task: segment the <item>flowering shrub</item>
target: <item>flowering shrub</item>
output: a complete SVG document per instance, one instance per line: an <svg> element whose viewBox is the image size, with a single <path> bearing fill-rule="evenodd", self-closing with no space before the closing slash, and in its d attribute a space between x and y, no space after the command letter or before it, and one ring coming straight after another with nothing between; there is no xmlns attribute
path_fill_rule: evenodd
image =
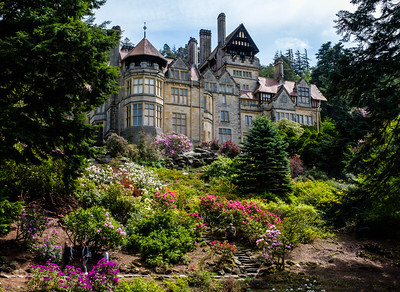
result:
<svg viewBox="0 0 400 292"><path fill-rule="evenodd" d="M275 225L271 225L270 228L265 231L256 242L256 245L263 250L261 254L266 261L271 264L276 264L279 270L283 270L284 268L285 259L288 253L292 250L293 246L291 243L286 243L283 236L281 236L281 232L277 229Z"/></svg>
<svg viewBox="0 0 400 292"><path fill-rule="evenodd" d="M17 240L22 240L24 244L31 244L37 237L42 235L47 226L49 228L49 220L47 216L45 211L38 206L34 204L32 206L24 209L18 217L19 217L17 233Z"/></svg>
<svg viewBox="0 0 400 292"><path fill-rule="evenodd" d="M192 144L187 136L186 136L182 134L170 133L172 134L161 134L158 138L157 137L153 143L163 154L164 156L169 157L173 157L181 153L185 152L190 151Z"/></svg>
<svg viewBox="0 0 400 292"><path fill-rule="evenodd" d="M168 209L174 209L176 208L177 196L175 193L167 189L164 193L157 191L153 200L151 204L155 207L162 210L166 211Z"/></svg>
<svg viewBox="0 0 400 292"><path fill-rule="evenodd" d="M233 158L239 155L240 154L240 150L239 146L234 143L233 143L231 139L225 141L222 146L218 153L222 154L230 158Z"/></svg>
<svg viewBox="0 0 400 292"><path fill-rule="evenodd" d="M216 241L212 241L210 247L210 256L213 257L217 257L217 266L220 266L224 264L228 259L232 259L237 250L236 246L227 242L221 242L217 240Z"/></svg>
<svg viewBox="0 0 400 292"><path fill-rule="evenodd" d="M56 229L54 229L51 234L51 236L47 234L46 238L44 239L44 243L38 243L33 245L32 248L36 253L36 258L44 263L47 262L53 263L60 264L62 260L62 246L56 244L56 242L58 238L58 233Z"/></svg>
<svg viewBox="0 0 400 292"><path fill-rule="evenodd" d="M198 236L206 229L206 225L204 223L204 219L197 211L193 213L189 213L188 215L195 220L195 227L196 233Z"/></svg>
<svg viewBox="0 0 400 292"><path fill-rule="evenodd" d="M112 291L117 287L118 281L117 273L119 272L116 268L117 263L101 259L92 269L87 275L82 274L80 270L70 266L67 266L66 272L62 272L57 264L47 263L47 265L39 265L31 267L31 275L27 277L27 285L30 291L108 291Z"/></svg>
<svg viewBox="0 0 400 292"><path fill-rule="evenodd" d="M161 189L163 185L158 179L154 172L146 168L135 163L132 162L124 164L119 168L112 167L108 165L100 166L92 165L85 169L79 180L78 188L75 194L80 201L89 207L101 204L106 191L113 185L116 184L123 186L126 191L132 195L137 195L141 193L153 192Z"/></svg>
<svg viewBox="0 0 400 292"><path fill-rule="evenodd" d="M263 231L271 225L275 224L281 221L279 217L275 214L264 210L256 203L246 201L228 200L223 197L215 196L202 197L199 205L201 214L203 214L208 224L219 228L223 228L228 224L232 222L234 225L239 226L239 231L246 234L247 239L251 241L256 240Z"/></svg>
<svg viewBox="0 0 400 292"><path fill-rule="evenodd" d="M123 245L126 233L122 226L109 214L109 212L100 207L96 206L88 209L79 208L78 210L72 212L65 217L63 221L67 231L67 234L73 244L76 245L88 240L92 251L94 253L114 248Z"/></svg>

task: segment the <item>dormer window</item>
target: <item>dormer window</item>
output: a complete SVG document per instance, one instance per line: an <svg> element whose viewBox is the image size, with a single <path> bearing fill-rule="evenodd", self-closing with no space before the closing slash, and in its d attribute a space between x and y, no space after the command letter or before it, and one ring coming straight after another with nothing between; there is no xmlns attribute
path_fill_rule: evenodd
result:
<svg viewBox="0 0 400 292"><path fill-rule="evenodd" d="M298 93L298 102L300 103L304 103L308 104L310 101L310 97L309 88L303 87L298 87L297 91Z"/></svg>

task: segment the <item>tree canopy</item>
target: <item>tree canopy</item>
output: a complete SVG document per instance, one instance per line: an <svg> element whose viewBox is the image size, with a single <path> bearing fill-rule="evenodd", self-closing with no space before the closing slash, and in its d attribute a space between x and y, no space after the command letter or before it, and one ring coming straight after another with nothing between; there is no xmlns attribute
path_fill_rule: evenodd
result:
<svg viewBox="0 0 400 292"><path fill-rule="evenodd" d="M290 176L289 163L286 150L287 145L279 135L277 127L265 116L260 116L253 120L253 126L246 135L245 139L241 146L241 155L239 159L237 183L242 189L248 192L262 194L266 192L282 196L286 195L291 190L290 181Z"/></svg>
<svg viewBox="0 0 400 292"><path fill-rule="evenodd" d="M6 161L25 162L37 162L50 156L62 153L69 165L71 170L79 167L82 155L86 155L93 136L92 126L85 124L86 113L104 102L107 97L117 89L118 69L108 66L109 51L117 45L119 38L119 30L106 30L104 25L94 25L92 12L106 2L102 0L7 0L0 2L0 63L3 67L0 71L0 164Z"/></svg>

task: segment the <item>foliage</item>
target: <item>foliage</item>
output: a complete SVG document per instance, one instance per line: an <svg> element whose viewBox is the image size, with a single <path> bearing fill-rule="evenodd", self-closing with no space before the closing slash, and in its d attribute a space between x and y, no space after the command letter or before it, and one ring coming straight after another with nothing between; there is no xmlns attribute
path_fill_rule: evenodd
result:
<svg viewBox="0 0 400 292"><path fill-rule="evenodd" d="M30 291L99 291L112 291L117 287L118 281L116 263L102 259L92 269L86 276L82 274L79 268L77 269L71 266L67 266L67 268L63 273L57 264L47 263L45 266L41 265L32 266L31 270L31 275L27 277L27 285Z"/></svg>
<svg viewBox="0 0 400 292"><path fill-rule="evenodd" d="M112 133L107 139L105 144L108 152L112 157L125 156L128 154L128 141L127 141L122 137L116 134L117 133Z"/></svg>
<svg viewBox="0 0 400 292"><path fill-rule="evenodd" d="M119 283L118 287L116 287L115 292L161 292L165 291L155 280L151 279L147 279L140 277L136 277L131 281L124 280Z"/></svg>
<svg viewBox="0 0 400 292"><path fill-rule="evenodd" d="M212 258L216 258L218 268L224 265L228 260L232 259L237 250L236 246L227 242L221 242L217 240L210 242L210 257Z"/></svg>
<svg viewBox="0 0 400 292"><path fill-rule="evenodd" d="M301 146L300 145L300 138L304 132L304 129L300 124L293 121L289 121L288 119L281 119L275 123L278 129L278 133L287 144L287 151L290 156L292 156L298 153Z"/></svg>
<svg viewBox="0 0 400 292"><path fill-rule="evenodd" d="M392 120L398 117L400 113L400 108L392 105L398 105L399 89L400 57L397 50L400 33L396 28L400 20L398 2L391 0L352 0L358 6L354 12L342 11L338 12L337 29L343 36L345 42L350 40L358 46L350 48L350 53L345 64L340 71L339 81L337 88L338 92L350 100L352 107L363 108L369 113L374 125L379 128L383 122Z"/></svg>
<svg viewBox="0 0 400 292"><path fill-rule="evenodd" d="M173 157L177 155L185 152L190 151L192 144L189 139L188 137L183 134L175 134L177 133L165 134L164 133L154 140L153 144L162 152L164 156L169 157Z"/></svg>
<svg viewBox="0 0 400 292"><path fill-rule="evenodd" d="M168 211L162 212L156 212L141 219L140 221L133 218L128 222L128 227L129 241L128 246L140 249L141 257L147 261L151 266L163 266L171 263L175 263L183 257L185 253L193 249L195 240L195 220L186 220L190 218L186 216L183 218L173 212L173 208Z"/></svg>
<svg viewBox="0 0 400 292"><path fill-rule="evenodd" d="M105 196L105 192L114 184L118 184L124 187L124 192L136 196L142 193L150 193L162 188L161 182L157 179L157 175L150 169L135 163L125 163L118 168L109 166L110 165L100 166L92 165L85 169L78 181L78 186L75 195L81 203L87 206L92 206L101 204L102 200L108 198L102 198Z"/></svg>
<svg viewBox="0 0 400 292"><path fill-rule="evenodd" d="M201 148L211 150L220 150L221 148L221 143L220 145L219 140L214 138L213 140L206 142L202 142L200 146Z"/></svg>
<svg viewBox="0 0 400 292"><path fill-rule="evenodd" d="M219 283L218 283L214 273L208 271L201 266L196 266L192 265L194 266L189 266L188 279L189 285L199 288L203 291L220 291L221 287Z"/></svg>
<svg viewBox="0 0 400 292"><path fill-rule="evenodd" d="M62 262L62 258L63 250L62 246L58 245L57 246L58 232L55 228L50 235L48 233L43 243L38 243L33 245L32 248L36 253L36 258L43 263L47 263L45 262L59 264Z"/></svg>
<svg viewBox="0 0 400 292"><path fill-rule="evenodd" d="M280 218L276 215L263 209L257 204L253 202L233 200L227 200L222 197L210 196L202 197L199 206L199 212L205 219L205 223L211 227L216 227L224 230L229 223L233 223L238 228L237 237L242 236L244 240L253 241L270 225L280 222Z"/></svg>
<svg viewBox="0 0 400 292"><path fill-rule="evenodd" d="M312 206L299 203L300 204L288 204L281 201L276 202L269 202L267 205L268 209L277 214L279 217L284 219L276 224L276 226L282 234L283 242L294 244L311 242L319 235L323 236L323 226L324 222L321 218L320 213Z"/></svg>
<svg viewBox="0 0 400 292"><path fill-rule="evenodd" d="M320 210L327 212L336 206L341 204L341 196L343 196L343 191L337 189L333 182L329 181L307 181L303 182L296 182L293 188L294 202L301 203L313 206Z"/></svg>
<svg viewBox="0 0 400 292"><path fill-rule="evenodd" d="M28 245L32 244L34 240L42 235L47 226L49 228L49 220L47 216L45 211L35 204L27 207L23 209L21 213L18 217L18 226L16 240L22 240L23 244Z"/></svg>
<svg viewBox="0 0 400 292"><path fill-rule="evenodd" d="M89 156L91 142L96 132L96 128L86 123L86 113L103 103L117 88L118 69L108 65L109 51L116 46L119 35L118 30L106 30L103 25L94 25L89 19L93 14L93 10L98 8L105 2L100 0L72 0L67 3L63 0L47 1L22 1L10 0L0 6L0 62L3 69L0 73L0 117L1 131L0 164L2 165L7 161L14 161L18 164L29 161L39 164L51 157L61 158L65 164L63 178L65 185L70 185L85 162L85 157ZM65 154L61 156L56 152L52 152L59 149Z"/></svg>
<svg viewBox="0 0 400 292"><path fill-rule="evenodd" d="M164 212L170 209L174 209L176 208L177 196L173 191L167 189L164 193L157 191L155 195L155 197L151 203L154 208L160 210L158 211Z"/></svg>
<svg viewBox="0 0 400 292"><path fill-rule="evenodd" d="M278 230L275 225L271 225L270 228L265 231L265 233L260 236L256 243L258 247L263 249L261 255L265 260L268 263L277 265L278 270L283 270L285 263L285 259L288 253L293 249L293 244L286 242L280 230Z"/></svg>
<svg viewBox="0 0 400 292"><path fill-rule="evenodd" d="M354 170L360 177L360 191L358 197L363 206L359 215L359 219L363 221L367 221L371 224L375 225L378 230L390 233L392 228L396 230L400 220L400 195L399 181L400 175L398 166L400 151L400 116L393 121L386 123L380 130L368 137L362 145L360 150L356 155L356 159L352 166Z"/></svg>
<svg viewBox="0 0 400 292"><path fill-rule="evenodd" d="M237 144L233 143L231 139L230 138L229 140L225 141L222 146L218 153L222 154L230 158L233 158L239 155L240 154L240 150Z"/></svg>
<svg viewBox="0 0 400 292"><path fill-rule="evenodd" d="M299 155L295 155L290 158L290 164L289 164L291 176L293 179L304 173L305 170L303 166L303 163Z"/></svg>
<svg viewBox="0 0 400 292"><path fill-rule="evenodd" d="M4 200L0 201L0 236L8 234L10 231L10 225L15 221L16 221L18 215L21 213L22 209L22 202L10 202L7 200Z"/></svg>
<svg viewBox="0 0 400 292"><path fill-rule="evenodd" d="M283 196L291 190L289 164L287 159L286 145L282 139L278 134L278 130L266 116L262 116L253 120L253 126L246 135L245 139L241 146L242 155L238 158L237 175L235 178L234 183L239 186L243 192L258 193L269 192Z"/></svg>
<svg viewBox="0 0 400 292"><path fill-rule="evenodd" d="M178 57L182 58L183 59L187 59L188 55L188 51L187 44L185 44L185 47L179 47L177 50L175 45L174 44L171 50L171 48L168 44L164 44L163 49L160 49L159 51L164 57L168 58L175 59Z"/></svg>
<svg viewBox="0 0 400 292"><path fill-rule="evenodd" d="M87 241L92 253L96 253L114 248L123 245L126 233L123 228L109 213L109 212L98 206L95 206L88 209L84 209L80 208L66 215L63 221L68 236L73 244L73 245L77 245L85 241Z"/></svg>
<svg viewBox="0 0 400 292"><path fill-rule="evenodd" d="M209 195L224 197L228 199L235 200L237 199L240 194L238 186L232 183L232 179L223 177L219 178L214 177L210 182Z"/></svg>
<svg viewBox="0 0 400 292"><path fill-rule="evenodd" d="M232 159L228 157L221 155L219 155L216 160L209 165L208 165L203 168L204 172L203 171L203 176L205 179L214 178L230 178L235 172L235 164L237 161L237 159Z"/></svg>
<svg viewBox="0 0 400 292"><path fill-rule="evenodd" d="M67 164L62 157L66 155L60 149L56 149L51 154L59 157L53 157L49 156L47 160L42 160L40 164L24 163L17 163L11 160L3 164L0 174L0 197L2 192L9 197L13 201L22 198L27 202L40 201L50 209L56 207L64 206L65 202L71 203L71 195L72 190L75 186L75 181L65 179L65 175L68 171Z"/></svg>
<svg viewBox="0 0 400 292"><path fill-rule="evenodd" d="M300 138L302 146L299 152L302 160L305 166L310 169L314 167L325 172L332 177L340 178L344 176L344 170L348 163L352 155L349 144L343 143L335 123L327 118L321 125L321 129L319 133L312 129L306 129L302 136Z"/></svg>

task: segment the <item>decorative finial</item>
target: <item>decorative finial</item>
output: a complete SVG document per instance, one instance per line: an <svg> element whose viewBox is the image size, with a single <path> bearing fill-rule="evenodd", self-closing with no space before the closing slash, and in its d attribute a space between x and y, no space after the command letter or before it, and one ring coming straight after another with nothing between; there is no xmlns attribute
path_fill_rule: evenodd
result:
<svg viewBox="0 0 400 292"><path fill-rule="evenodd" d="M144 32L144 38L146 38L146 31L147 27L146 26L146 22L144 22L144 28L143 26Z"/></svg>

